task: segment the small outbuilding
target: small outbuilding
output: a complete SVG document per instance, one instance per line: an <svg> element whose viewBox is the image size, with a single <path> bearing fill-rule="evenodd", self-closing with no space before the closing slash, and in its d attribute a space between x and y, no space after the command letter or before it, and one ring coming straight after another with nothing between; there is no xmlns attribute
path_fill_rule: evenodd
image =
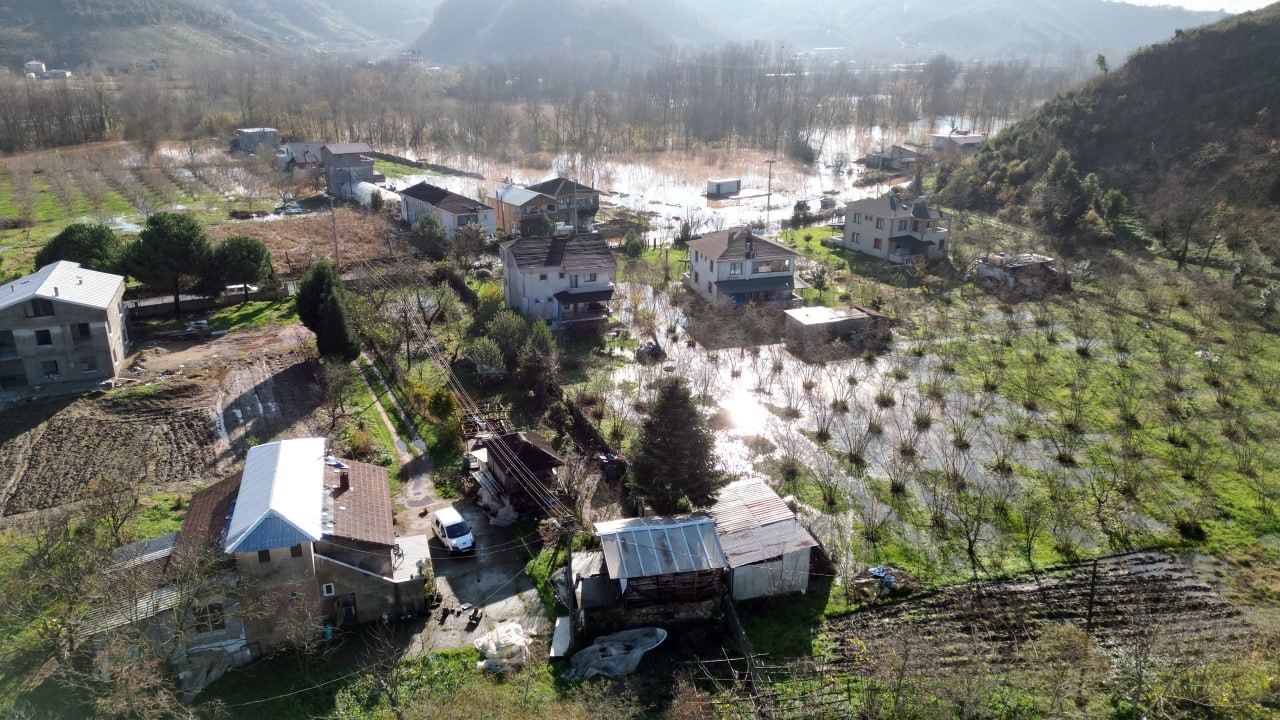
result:
<svg viewBox="0 0 1280 720"><path fill-rule="evenodd" d="M799 347L825 344L837 339L861 341L887 333L891 324L889 317L872 309L858 306L836 307L813 306L792 309L784 311L784 337L788 346Z"/></svg>
<svg viewBox="0 0 1280 720"><path fill-rule="evenodd" d="M1053 257L1032 253L1013 254L1005 253L990 253L973 261L963 277L1003 288L1018 290L1029 296L1069 288L1069 281L1059 270Z"/></svg>
<svg viewBox="0 0 1280 720"><path fill-rule="evenodd" d="M720 197L737 194L741 191L741 179L712 179L707 181L707 188L706 193L708 197Z"/></svg>
<svg viewBox="0 0 1280 720"><path fill-rule="evenodd" d="M254 154L264 151L273 151L280 140L277 128L259 128L241 128L236 130L237 137L232 149L241 151L250 154Z"/></svg>
<svg viewBox="0 0 1280 720"><path fill-rule="evenodd" d="M718 539L714 518L704 514L622 519L595 523L596 535L600 541L608 578L617 582L622 602L631 607L718 600L721 593L728 561Z"/></svg>
<svg viewBox="0 0 1280 720"><path fill-rule="evenodd" d="M763 480L745 479L731 483L720 490L715 505L708 509L715 521L717 534L728 563L728 581L733 600L739 600L806 592L808 587L811 551L819 544L800 523L794 511Z"/></svg>

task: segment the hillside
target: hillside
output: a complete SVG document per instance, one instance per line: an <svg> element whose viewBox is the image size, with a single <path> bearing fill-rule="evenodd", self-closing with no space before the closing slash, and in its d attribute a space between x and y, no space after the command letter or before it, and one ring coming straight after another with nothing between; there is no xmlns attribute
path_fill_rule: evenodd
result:
<svg viewBox="0 0 1280 720"><path fill-rule="evenodd" d="M34 57L45 60L51 67L80 68L89 65L100 67L144 61L198 51L230 53L268 49L268 44L255 33L238 26L223 14L177 0L96 0L92 3L73 0L6 0L0 3L0 64L20 68L23 61Z"/></svg>
<svg viewBox="0 0 1280 720"><path fill-rule="evenodd" d="M638 63L655 56L664 45L692 43L718 43L727 38L681 0L549 0L540 4L516 0L445 0L436 12L430 27L412 44L428 61L443 64L528 55L553 50L565 50L585 54L608 52Z"/></svg>
<svg viewBox="0 0 1280 720"><path fill-rule="evenodd" d="M398 50L425 30L441 0L378 0L372 3L361 0L210 0L207 5L282 42L291 43L305 43L323 48L339 50L367 49L373 54L385 54Z"/></svg>
<svg viewBox="0 0 1280 720"><path fill-rule="evenodd" d="M1060 148L1070 152L1080 178L1095 172L1104 187L1120 187L1153 224L1162 227L1172 221L1189 229L1220 200L1253 216L1258 223L1280 216L1280 153L1277 148L1280 75L1280 4L1180 34L1171 41L1137 52L1125 65L1049 102L1027 118L1001 133L966 164L952 173L943 196L956 206L1014 213L1033 202L1034 186ZM1274 248L1267 253L1274 259L1280 257Z"/></svg>

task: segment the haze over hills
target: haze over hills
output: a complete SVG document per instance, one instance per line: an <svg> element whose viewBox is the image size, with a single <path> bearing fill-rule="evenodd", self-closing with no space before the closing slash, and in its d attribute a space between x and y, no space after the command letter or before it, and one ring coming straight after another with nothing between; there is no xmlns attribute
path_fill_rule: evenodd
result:
<svg viewBox="0 0 1280 720"><path fill-rule="evenodd" d="M587 52L610 51L640 61L669 44L718 44L726 39L782 41L802 49L824 46L845 48L848 56L862 59L913 60L942 52L957 58L1025 56L1054 59L1070 54L1091 58L1097 53L1124 55L1141 46L1168 38L1175 30L1198 26L1227 16L1220 12L1196 12L1174 7L1145 7L1104 0L976 0L961 4L943 0L914 0L904 3L886 3L879 0L755 0L746 3L729 0L664 0L658 3L635 0L558 0L534 5L516 0L443 0L430 28L412 45L435 62L513 57L561 46Z"/></svg>
<svg viewBox="0 0 1280 720"><path fill-rule="evenodd" d="M1220 201L1273 222L1280 217L1280 55L1280 3L1181 34L1173 39L1136 53L1126 64L1052 100L995 137L970 162L953 172L944 196L955 205L990 210L1027 204L1033 196L1033 186L1060 148L1069 151L1080 177L1095 172L1106 187L1119 187L1135 200L1139 211L1160 223L1187 210L1207 213ZM1270 245L1274 260L1280 261L1280 246L1269 233L1259 232L1258 242Z"/></svg>
<svg viewBox="0 0 1280 720"><path fill-rule="evenodd" d="M442 0L209 0L208 5L285 43L319 43L344 48L380 45L387 51L396 50L419 35L430 25L431 19Z"/></svg>

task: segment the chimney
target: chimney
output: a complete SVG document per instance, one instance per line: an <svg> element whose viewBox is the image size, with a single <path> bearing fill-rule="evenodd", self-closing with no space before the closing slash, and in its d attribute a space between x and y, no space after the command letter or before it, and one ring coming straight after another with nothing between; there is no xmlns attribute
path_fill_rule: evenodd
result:
<svg viewBox="0 0 1280 720"><path fill-rule="evenodd" d="M750 230L746 230L746 253L746 258L751 260L754 256L754 235Z"/></svg>
<svg viewBox="0 0 1280 720"><path fill-rule="evenodd" d="M342 470L340 473L340 482L338 490L340 494L350 490L350 476L348 470Z"/></svg>

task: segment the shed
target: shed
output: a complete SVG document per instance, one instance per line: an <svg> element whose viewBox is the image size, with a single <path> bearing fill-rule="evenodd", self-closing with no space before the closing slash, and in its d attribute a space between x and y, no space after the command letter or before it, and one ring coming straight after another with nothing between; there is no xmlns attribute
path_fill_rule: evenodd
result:
<svg viewBox="0 0 1280 720"><path fill-rule="evenodd" d="M727 559L732 598L738 600L808 591L811 549L819 544L798 520L795 514L768 484L758 479L745 479L731 483L719 491L716 504L708 510L715 521L719 540Z"/></svg>
<svg viewBox="0 0 1280 720"><path fill-rule="evenodd" d="M595 523L595 531L600 540L609 577L618 582L623 603L633 606L702 601L720 596L728 561L717 537L714 519L704 514L624 519Z"/></svg>
<svg viewBox="0 0 1280 720"><path fill-rule="evenodd" d="M254 154L261 151L273 151L279 141L279 135L277 129L273 128L257 127L259 128L241 128L236 130L236 144L235 148L245 153Z"/></svg>
<svg viewBox="0 0 1280 720"><path fill-rule="evenodd" d="M846 339L856 335L860 337L887 330L890 321L888 317L872 309L856 306L834 308L821 306L789 309L784 312L784 338L789 345L823 344L837 338Z"/></svg>
<svg viewBox="0 0 1280 720"><path fill-rule="evenodd" d="M709 197L724 196L740 193L741 189L741 179L711 179L707 181L707 188L706 193Z"/></svg>

